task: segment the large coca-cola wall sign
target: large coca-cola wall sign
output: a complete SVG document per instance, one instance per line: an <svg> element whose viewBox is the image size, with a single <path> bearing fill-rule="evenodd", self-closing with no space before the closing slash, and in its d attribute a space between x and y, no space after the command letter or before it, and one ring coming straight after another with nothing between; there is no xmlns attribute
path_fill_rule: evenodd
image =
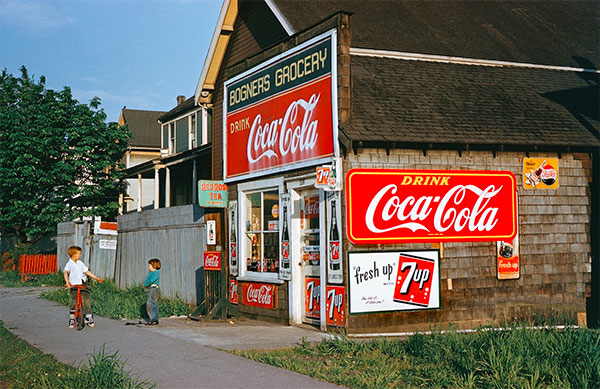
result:
<svg viewBox="0 0 600 389"><path fill-rule="evenodd" d="M517 229L516 180L513 173L506 171L453 171L417 170L351 169L346 176L346 189L347 235L349 240L355 244L372 244L418 242L469 241L487 241L510 240L516 235Z"/></svg>
<svg viewBox="0 0 600 389"><path fill-rule="evenodd" d="M261 175L324 163L337 154L337 124L336 83L331 81L336 79L336 34L332 30L261 64L225 82L223 113L224 180L228 182Z"/></svg>

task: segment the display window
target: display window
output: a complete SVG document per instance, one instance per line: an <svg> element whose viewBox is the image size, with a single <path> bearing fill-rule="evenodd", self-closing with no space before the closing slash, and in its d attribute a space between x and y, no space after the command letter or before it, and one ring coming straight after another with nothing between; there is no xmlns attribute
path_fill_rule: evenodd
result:
<svg viewBox="0 0 600 389"><path fill-rule="evenodd" d="M258 279L278 279L279 271L280 218L279 195L279 186L269 188L264 186L263 188L251 189L241 191L239 196L241 224L244 232L241 243L240 253L242 277Z"/></svg>

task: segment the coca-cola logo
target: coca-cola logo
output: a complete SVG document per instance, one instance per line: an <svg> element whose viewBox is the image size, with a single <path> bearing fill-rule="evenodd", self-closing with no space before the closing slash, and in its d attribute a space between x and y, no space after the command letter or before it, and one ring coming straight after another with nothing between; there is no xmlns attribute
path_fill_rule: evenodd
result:
<svg viewBox="0 0 600 389"><path fill-rule="evenodd" d="M272 121L263 124L261 113L254 118L250 131L247 147L247 160L252 164L263 158L282 157L290 153L294 154L298 151L312 150L317 143L318 135L318 121L312 118L320 96L314 94L307 100L299 99L291 103L288 107L283 118L276 118Z"/></svg>
<svg viewBox="0 0 600 389"><path fill-rule="evenodd" d="M516 208L515 179L511 172L469 172L354 169L349 172L346 178L348 191L347 200L348 237L355 243L377 243L409 241L438 241L497 240L511 238L516 234ZM373 177L379 180L373 183Z"/></svg>
<svg viewBox="0 0 600 389"><path fill-rule="evenodd" d="M305 199L304 208L305 213L305 217L310 218L318 217L319 213L319 201L318 197L309 197Z"/></svg>
<svg viewBox="0 0 600 389"><path fill-rule="evenodd" d="M244 299L243 304L248 305L272 308L274 307L274 291L275 286L267 284L243 284L243 291Z"/></svg>
<svg viewBox="0 0 600 389"><path fill-rule="evenodd" d="M220 270L221 264L221 253L212 251L210 252L204 252L204 262L203 260L205 270Z"/></svg>

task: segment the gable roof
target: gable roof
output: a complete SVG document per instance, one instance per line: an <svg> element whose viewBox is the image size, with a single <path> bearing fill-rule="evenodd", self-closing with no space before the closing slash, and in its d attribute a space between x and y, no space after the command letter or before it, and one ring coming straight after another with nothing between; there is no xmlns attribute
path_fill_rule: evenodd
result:
<svg viewBox="0 0 600 389"><path fill-rule="evenodd" d="M157 118L166 112L162 111L155 111L139 110L123 108L121 114L121 120L122 124L126 124L131 132L132 136L129 142L129 147L143 147L160 148L161 144L161 128Z"/></svg>
<svg viewBox="0 0 600 389"><path fill-rule="evenodd" d="M196 106L194 102L194 96L191 97L185 100L185 101L171 109L171 110L158 117L158 121L163 124L168 122L184 114L193 110Z"/></svg>
<svg viewBox="0 0 600 389"><path fill-rule="evenodd" d="M351 12L352 47L506 61L587 68L600 66L600 1L471 1L432 1L329 0L322 1L308 0L269 0L275 4L287 23L297 32L307 28L330 15L339 11Z"/></svg>
<svg viewBox="0 0 600 389"><path fill-rule="evenodd" d="M438 144L472 146L482 145L523 146L543 145L547 147L571 146L576 147L600 146L600 141L592 135L600 130L598 114L598 83L590 82L588 73L580 73L542 69L476 66L460 64L413 61L399 59L352 56L352 111L350 123L343 126L342 130L350 140L379 143L394 142L398 145L407 144Z"/></svg>

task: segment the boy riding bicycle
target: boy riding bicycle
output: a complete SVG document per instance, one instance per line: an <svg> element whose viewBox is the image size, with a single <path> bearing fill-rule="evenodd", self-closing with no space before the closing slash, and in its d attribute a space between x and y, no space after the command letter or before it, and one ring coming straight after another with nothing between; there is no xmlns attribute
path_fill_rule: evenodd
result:
<svg viewBox="0 0 600 389"><path fill-rule="evenodd" d="M82 261L79 261L82 251L81 247L75 246L70 246L67 252L71 259L69 260L64 269L64 277L67 289L77 285L85 286L88 276L101 283L103 280L94 275ZM91 297L89 292L86 288L81 291L82 306L82 310L85 316L85 323L90 327L94 327L94 323L91 308ZM70 289L70 303L69 328L73 328L75 323L75 307L77 303L77 288Z"/></svg>

